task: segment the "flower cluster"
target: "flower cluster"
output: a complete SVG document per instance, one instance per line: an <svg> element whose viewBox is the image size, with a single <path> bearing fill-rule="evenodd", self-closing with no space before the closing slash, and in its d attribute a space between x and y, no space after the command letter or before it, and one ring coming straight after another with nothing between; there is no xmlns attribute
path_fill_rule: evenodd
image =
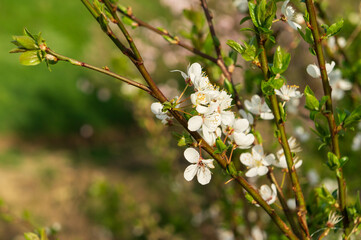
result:
<svg viewBox="0 0 361 240"><path fill-rule="evenodd" d="M198 131L209 145L214 145L216 141L217 137L221 137L222 133L229 135L229 139L234 141L238 147L244 149L249 148L254 141L254 135L249 133L249 121L246 119L235 119L235 115L231 110L232 96L223 90L220 90L212 84L210 82L208 78L202 71L200 64L194 62L188 69L186 73L180 71L183 77L187 83L194 86L195 92L191 94L191 103L199 115L192 116L188 121L188 129L191 131Z"/></svg>

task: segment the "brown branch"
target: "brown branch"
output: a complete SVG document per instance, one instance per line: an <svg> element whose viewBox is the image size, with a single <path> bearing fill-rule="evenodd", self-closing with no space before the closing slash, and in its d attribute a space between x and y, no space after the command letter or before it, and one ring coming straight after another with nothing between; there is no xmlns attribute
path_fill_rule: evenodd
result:
<svg viewBox="0 0 361 240"><path fill-rule="evenodd" d="M201 5L204 11L212 38L213 39L213 43L217 56L217 64L220 68L225 76L232 84L236 106L238 110L242 109L242 104L240 100L239 95L235 87L235 85L233 81L231 72L229 71L228 70L226 65L223 59L222 54L221 45L215 31L212 19L213 18L210 13L206 0L200 0Z"/></svg>
<svg viewBox="0 0 361 240"><path fill-rule="evenodd" d="M196 48L186 44L177 37L172 35L166 30L161 30L157 28L156 28L134 16L131 12L132 11L123 11L122 9L118 8L116 10L125 16L131 19L139 25L137 26L143 27L162 36L165 36L175 40L171 42L171 43L179 46L189 51L214 63L217 64L217 59L203 52Z"/></svg>

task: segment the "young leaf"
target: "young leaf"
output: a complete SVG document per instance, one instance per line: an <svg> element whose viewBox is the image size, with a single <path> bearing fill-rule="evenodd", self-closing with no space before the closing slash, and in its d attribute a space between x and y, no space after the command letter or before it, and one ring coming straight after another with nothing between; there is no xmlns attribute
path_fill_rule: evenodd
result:
<svg viewBox="0 0 361 240"><path fill-rule="evenodd" d="M357 108L353 110L349 116L347 116L343 123L343 127L346 128L351 126L357 123L361 120L361 106L358 106Z"/></svg>
<svg viewBox="0 0 361 240"><path fill-rule="evenodd" d="M37 50L30 50L32 51L27 51L21 54L19 59L21 64L23 65L30 66L38 65L43 60L40 58L39 51Z"/></svg>
<svg viewBox="0 0 361 240"><path fill-rule="evenodd" d="M343 18L342 20L341 18L339 21L333 24L329 27L328 27L326 32L326 36L329 37L333 36L339 32L343 26L344 22Z"/></svg>

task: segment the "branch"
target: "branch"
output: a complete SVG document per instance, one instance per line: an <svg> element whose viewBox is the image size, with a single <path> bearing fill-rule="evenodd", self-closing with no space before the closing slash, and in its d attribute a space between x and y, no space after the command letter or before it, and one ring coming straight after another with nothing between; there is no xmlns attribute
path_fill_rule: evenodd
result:
<svg viewBox="0 0 361 240"><path fill-rule="evenodd" d="M134 61L136 57L132 51L123 45L113 32L108 25L104 26L104 22L101 21L104 20L104 16L103 16L97 12L94 8L89 2L88 0L81 0L82 2L92 15L97 21L101 26L102 29L108 36L113 42L121 51L121 52L132 60L132 62Z"/></svg>
<svg viewBox="0 0 361 240"><path fill-rule="evenodd" d="M68 62L74 65L87 68L107 75L117 79L128 84L136 87L146 92L151 95L153 95L151 89L148 87L142 84L124 77L110 71L111 70L96 67L88 64L59 54L51 50L50 48L46 47L45 52L48 54L55 56L57 60L64 61Z"/></svg>
<svg viewBox="0 0 361 240"><path fill-rule="evenodd" d="M269 167L268 177L272 183L274 183L276 187L278 194L278 198L280 202L287 219L290 224L292 229L295 233L295 234L301 238L302 238L302 233L299 228L299 227L295 221L294 217L291 210L290 210L288 206L284 195L283 192L276 179L273 172L273 168Z"/></svg>
<svg viewBox="0 0 361 240"><path fill-rule="evenodd" d="M164 95L159 89L146 69L144 65L141 57L131 37L120 20L116 13L116 8L111 4L109 0L103 0L111 14L117 23L118 27L121 28L122 32L125 36L131 48L135 52L135 61L132 61L134 63L145 80L148 83L154 97L162 103L166 102L168 99ZM242 176L238 176L238 172L237 172L230 174L255 200L270 216L283 233L291 240L298 240L297 236L292 232L289 228L278 215L275 211L261 196L256 189L254 189ZM175 110L171 109L169 111L174 117L191 135L202 148L213 158L218 162L223 169L228 170L228 164L226 160L219 154L215 154L213 148L205 142L198 132L193 132L188 129L188 122L180 113ZM127 56L131 59L131 57Z"/></svg>
<svg viewBox="0 0 361 240"><path fill-rule="evenodd" d="M327 119L331 136L332 141L331 146L332 152L340 159L340 153L338 135L337 128L334 117L332 104L331 92L332 90L330 86L326 69L325 64L325 60L322 47L322 40L319 31L317 22L317 18L315 8L312 0L306 0L306 6L310 17L310 21L311 29L313 35L314 41L314 46L316 53L319 66L321 72L321 76L324 93L324 95L328 97L326 104L326 109L329 113L325 115ZM337 169L338 174L336 174L338 183L339 194L339 202L341 211L343 215L343 221L345 236L347 236L350 231L350 222L347 211L346 206L347 206L346 199L346 182L344 178L342 168Z"/></svg>
<svg viewBox="0 0 361 240"><path fill-rule="evenodd" d="M139 25L137 26L143 27L149 30L162 36L165 36L175 40L171 43L179 46L189 51L214 63L217 64L217 59L189 45L178 39L178 37L172 35L166 30L161 30L157 28L156 28L134 16L133 14L123 10L119 8L116 10L125 16L131 19Z"/></svg>
<svg viewBox="0 0 361 240"><path fill-rule="evenodd" d="M306 216L307 211L306 209L306 205L302 191L294 164L291 151L288 142L285 129L285 123L281 118L279 106L277 98L275 94L269 96L271 104L271 108L275 119L275 123L280 134L280 137L279 141L283 149L285 156L288 168L289 175L291 179L292 187L296 197L296 202L298 209L299 222L301 227L308 237L309 233L307 225ZM262 39L259 34L257 34L258 42L261 49L260 58L261 69L263 73L264 78L265 82L269 80L268 62L265 48L264 44L267 39Z"/></svg>
<svg viewBox="0 0 361 240"><path fill-rule="evenodd" d="M234 93L235 103L237 107L238 110L242 109L242 104L239 97L238 93L236 89L233 81L231 72L229 71L228 70L223 59L221 49L221 45L219 40L217 36L216 35L212 20L213 17L210 14L206 0L200 0L201 5L204 11L208 24L211 36L212 36L213 42L217 56L217 64L220 68L225 76L232 84L233 89Z"/></svg>

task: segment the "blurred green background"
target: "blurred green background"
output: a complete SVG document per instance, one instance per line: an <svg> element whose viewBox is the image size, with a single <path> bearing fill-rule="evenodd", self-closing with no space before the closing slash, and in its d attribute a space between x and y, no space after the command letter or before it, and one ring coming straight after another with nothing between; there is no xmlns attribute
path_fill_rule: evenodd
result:
<svg viewBox="0 0 361 240"><path fill-rule="evenodd" d="M2 0L0 4L0 110L0 208L3 221L0 225L0 239L20 239L23 232L46 226L50 230L58 233L59 239L79 240L84 239L228 239L229 230L238 231L236 226L244 224L242 204L231 184L224 186L224 176L218 172L212 176L214 183L205 188L183 180L183 170L186 164L169 131L158 123L150 111L151 98L107 77L64 63L57 63L49 73L44 63L34 67L26 67L19 64L18 55L8 53L14 47L10 42L13 35L21 35L24 27L35 33L42 32L50 48L63 55L101 67L108 66L117 73L141 81L140 76L100 30L99 26L79 1L22 1ZM143 29L134 29L136 42L144 53L146 65L169 98L179 94L183 85L180 76L169 71L175 69L185 70L189 62L199 60ZM200 10L197 1L167 1L129 0L120 2L124 5L132 5L135 15L154 24L181 33L190 29L190 24L182 17L181 10L183 6ZM210 7L217 8L215 20L221 32L228 30L232 33L222 35L222 45L226 39L240 40L238 21L245 15L237 13L231 1L210 1ZM309 184L305 173L314 168L322 178L332 178L332 174L322 163L326 151L317 151L316 141L308 141L302 145L305 150L303 156L305 169L301 179L304 186ZM351 14L358 14L358 1L349 0L340 5L330 1L328 7L335 20L342 16L346 19L345 29L341 35L348 37L356 26L350 20ZM296 67L286 74L304 89L305 67L312 62L310 56L293 60ZM353 196L360 187L359 162L354 161L349 163L345 173ZM253 69L244 73L244 87L249 90L259 79ZM354 133L343 140L343 152L348 153L351 158L357 160L360 151L351 152L350 147ZM360 59L360 36L348 51L352 59ZM359 97L350 96L341 103L348 107L360 104ZM271 229L269 239L278 239L277 231L266 223L264 227ZM293 50L292 54L307 54L307 47L302 46ZM291 118L298 125L303 125L309 134L309 125L296 118ZM272 141L272 126L268 125L269 130L262 132L269 135L266 139ZM274 151L277 147L277 142L271 142L267 150ZM209 68L210 77L220 75L215 69ZM317 165L307 159L319 160ZM250 214L260 211L253 207ZM298 78L291 75L295 72L300 73Z"/></svg>

